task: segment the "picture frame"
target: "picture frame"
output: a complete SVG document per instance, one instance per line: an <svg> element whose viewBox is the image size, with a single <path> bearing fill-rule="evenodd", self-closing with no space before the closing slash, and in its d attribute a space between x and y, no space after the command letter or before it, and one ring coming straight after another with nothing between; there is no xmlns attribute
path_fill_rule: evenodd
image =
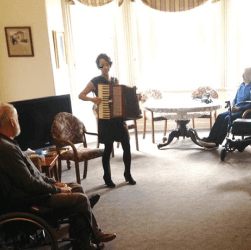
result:
<svg viewBox="0 0 251 250"><path fill-rule="evenodd" d="M65 45L65 37L64 32L60 32L53 30L52 32L53 36L53 40L55 53L56 67L57 69L62 67L67 64L67 57Z"/></svg>
<svg viewBox="0 0 251 250"><path fill-rule="evenodd" d="M9 57L34 57L34 52L32 38L31 31L31 27L27 26L28 27L5 27L5 32L7 48Z"/></svg>

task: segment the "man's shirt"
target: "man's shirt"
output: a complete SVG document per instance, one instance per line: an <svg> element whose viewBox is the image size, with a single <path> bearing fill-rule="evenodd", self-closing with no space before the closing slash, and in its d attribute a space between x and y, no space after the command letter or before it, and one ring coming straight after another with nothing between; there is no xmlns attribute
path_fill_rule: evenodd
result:
<svg viewBox="0 0 251 250"><path fill-rule="evenodd" d="M20 148L17 142L11 139L0 133L0 190L2 194L4 199L9 200L19 198L23 198L28 197L37 196L49 193L60 193L61 189L52 184L56 182L53 178L49 178L40 173L38 169L34 165L30 159Z"/></svg>

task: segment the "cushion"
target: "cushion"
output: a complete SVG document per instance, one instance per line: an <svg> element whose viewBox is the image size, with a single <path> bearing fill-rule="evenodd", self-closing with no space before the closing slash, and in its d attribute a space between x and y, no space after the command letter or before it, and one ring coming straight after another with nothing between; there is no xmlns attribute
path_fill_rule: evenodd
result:
<svg viewBox="0 0 251 250"><path fill-rule="evenodd" d="M251 119L243 119L239 118L235 120L232 124L232 133L235 135L251 135Z"/></svg>
<svg viewBox="0 0 251 250"><path fill-rule="evenodd" d="M78 153L79 161L83 161L93 159L99 157L101 157L103 155L104 149L95 149L80 147L77 149ZM61 157L62 160L70 160L74 161L74 157L73 150L69 150L62 152Z"/></svg>

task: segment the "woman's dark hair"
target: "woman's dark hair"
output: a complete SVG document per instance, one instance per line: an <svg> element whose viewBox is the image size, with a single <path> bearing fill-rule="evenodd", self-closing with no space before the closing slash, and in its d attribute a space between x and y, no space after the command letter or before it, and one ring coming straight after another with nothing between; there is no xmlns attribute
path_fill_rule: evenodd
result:
<svg viewBox="0 0 251 250"><path fill-rule="evenodd" d="M100 59L102 58L109 63L110 67L112 66L112 62L110 58L111 57L109 57L105 54L101 54L97 57L96 61L97 67L100 68L99 63Z"/></svg>

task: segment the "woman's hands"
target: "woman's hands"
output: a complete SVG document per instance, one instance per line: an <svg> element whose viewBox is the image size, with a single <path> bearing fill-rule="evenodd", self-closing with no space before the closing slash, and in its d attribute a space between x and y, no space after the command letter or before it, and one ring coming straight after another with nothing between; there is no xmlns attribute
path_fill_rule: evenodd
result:
<svg viewBox="0 0 251 250"><path fill-rule="evenodd" d="M95 104L99 105L102 101L102 98L96 97L89 97L87 96L90 92L94 90L95 87L94 86L92 82L90 82L83 91L79 94L79 98L82 100L87 101L91 101Z"/></svg>
<svg viewBox="0 0 251 250"><path fill-rule="evenodd" d="M92 100L95 104L99 105L102 101L102 98L96 97L95 96Z"/></svg>

